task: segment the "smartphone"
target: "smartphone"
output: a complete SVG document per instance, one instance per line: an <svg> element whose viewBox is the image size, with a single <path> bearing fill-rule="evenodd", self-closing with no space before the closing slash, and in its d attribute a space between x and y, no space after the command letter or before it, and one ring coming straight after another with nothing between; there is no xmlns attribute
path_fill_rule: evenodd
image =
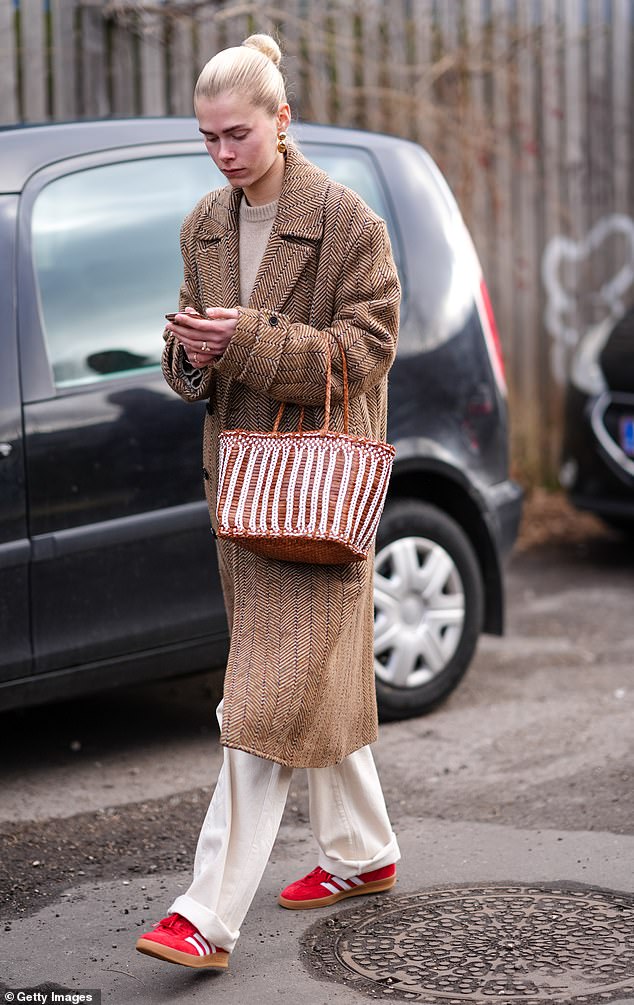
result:
<svg viewBox="0 0 634 1005"><path fill-rule="evenodd" d="M189 314L189 316L204 320L209 320L209 318L196 312L192 314L188 312L182 311L181 312L171 313L165 314L165 318L169 321L174 321L176 317L177 313Z"/></svg>

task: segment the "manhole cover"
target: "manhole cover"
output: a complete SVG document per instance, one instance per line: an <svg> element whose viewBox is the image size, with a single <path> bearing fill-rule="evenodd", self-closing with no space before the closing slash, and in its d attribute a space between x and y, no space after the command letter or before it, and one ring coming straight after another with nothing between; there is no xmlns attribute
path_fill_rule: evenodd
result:
<svg viewBox="0 0 634 1005"><path fill-rule="evenodd" d="M496 1000L506 1003L574 1002L579 1003L610 1002L634 991L634 896L564 883L551 887L495 886L427 890L416 895L376 899L356 909L344 911L314 926L304 937L304 960L322 978L346 983L370 997L448 1005Z"/></svg>

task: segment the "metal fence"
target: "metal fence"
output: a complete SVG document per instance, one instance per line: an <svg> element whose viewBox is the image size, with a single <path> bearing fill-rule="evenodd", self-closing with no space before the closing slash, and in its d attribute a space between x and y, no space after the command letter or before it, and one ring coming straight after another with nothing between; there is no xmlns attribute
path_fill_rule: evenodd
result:
<svg viewBox="0 0 634 1005"><path fill-rule="evenodd" d="M616 316L634 296L634 227L632 89L634 0L271 0L143 3L132 0L0 0L0 122L136 115L190 114L193 83L202 65L220 47L241 42L252 30L277 33L287 55L285 66L294 113L302 119L366 127L419 140L435 157L457 196L480 254L498 320L511 395L513 457L517 472L528 481L552 478L557 468L563 387L572 352L582 334L607 316Z"/></svg>

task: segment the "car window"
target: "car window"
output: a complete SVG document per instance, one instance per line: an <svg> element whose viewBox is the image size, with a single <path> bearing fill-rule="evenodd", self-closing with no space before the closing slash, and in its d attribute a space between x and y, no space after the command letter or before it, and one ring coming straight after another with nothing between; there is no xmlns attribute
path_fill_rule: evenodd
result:
<svg viewBox="0 0 634 1005"><path fill-rule="evenodd" d="M156 157L99 166L61 176L44 187L36 199L32 216L32 244L43 329L55 383L58 388L103 380L160 364L164 312L174 308L182 273L179 238L180 223L204 193L226 182L204 151L199 154ZM371 157L364 149L342 145L307 143L301 145L306 155L336 180L355 190L391 226L384 194Z"/></svg>
<svg viewBox="0 0 634 1005"><path fill-rule="evenodd" d="M130 161L100 166L60 177L47 185L36 198L32 218L32 244L44 332L55 382L58 387L100 380L159 364L162 347L163 314L177 308L176 297L183 272L178 238L182 220L202 195L219 184L219 175L209 157L195 154Z"/></svg>

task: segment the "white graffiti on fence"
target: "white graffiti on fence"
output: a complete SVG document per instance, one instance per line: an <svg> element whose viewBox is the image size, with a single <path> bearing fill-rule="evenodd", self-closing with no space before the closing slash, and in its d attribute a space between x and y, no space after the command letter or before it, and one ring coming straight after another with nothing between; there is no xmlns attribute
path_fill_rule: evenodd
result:
<svg viewBox="0 0 634 1005"><path fill-rule="evenodd" d="M603 320L620 317L627 306L623 298L634 282L634 219L624 214L613 214L600 219L583 239L576 241L558 234L548 242L543 252L541 272L547 298L544 316L545 327L553 339L551 350L551 371L554 378L560 385L565 382L570 355L585 330ZM582 290L575 278L570 289L565 288L562 275L563 267L567 264L572 265L572 275L577 277L580 271L578 266L596 252L607 239L621 236L624 248L617 271L596 290ZM593 299L594 317L574 324L580 299L589 295Z"/></svg>

